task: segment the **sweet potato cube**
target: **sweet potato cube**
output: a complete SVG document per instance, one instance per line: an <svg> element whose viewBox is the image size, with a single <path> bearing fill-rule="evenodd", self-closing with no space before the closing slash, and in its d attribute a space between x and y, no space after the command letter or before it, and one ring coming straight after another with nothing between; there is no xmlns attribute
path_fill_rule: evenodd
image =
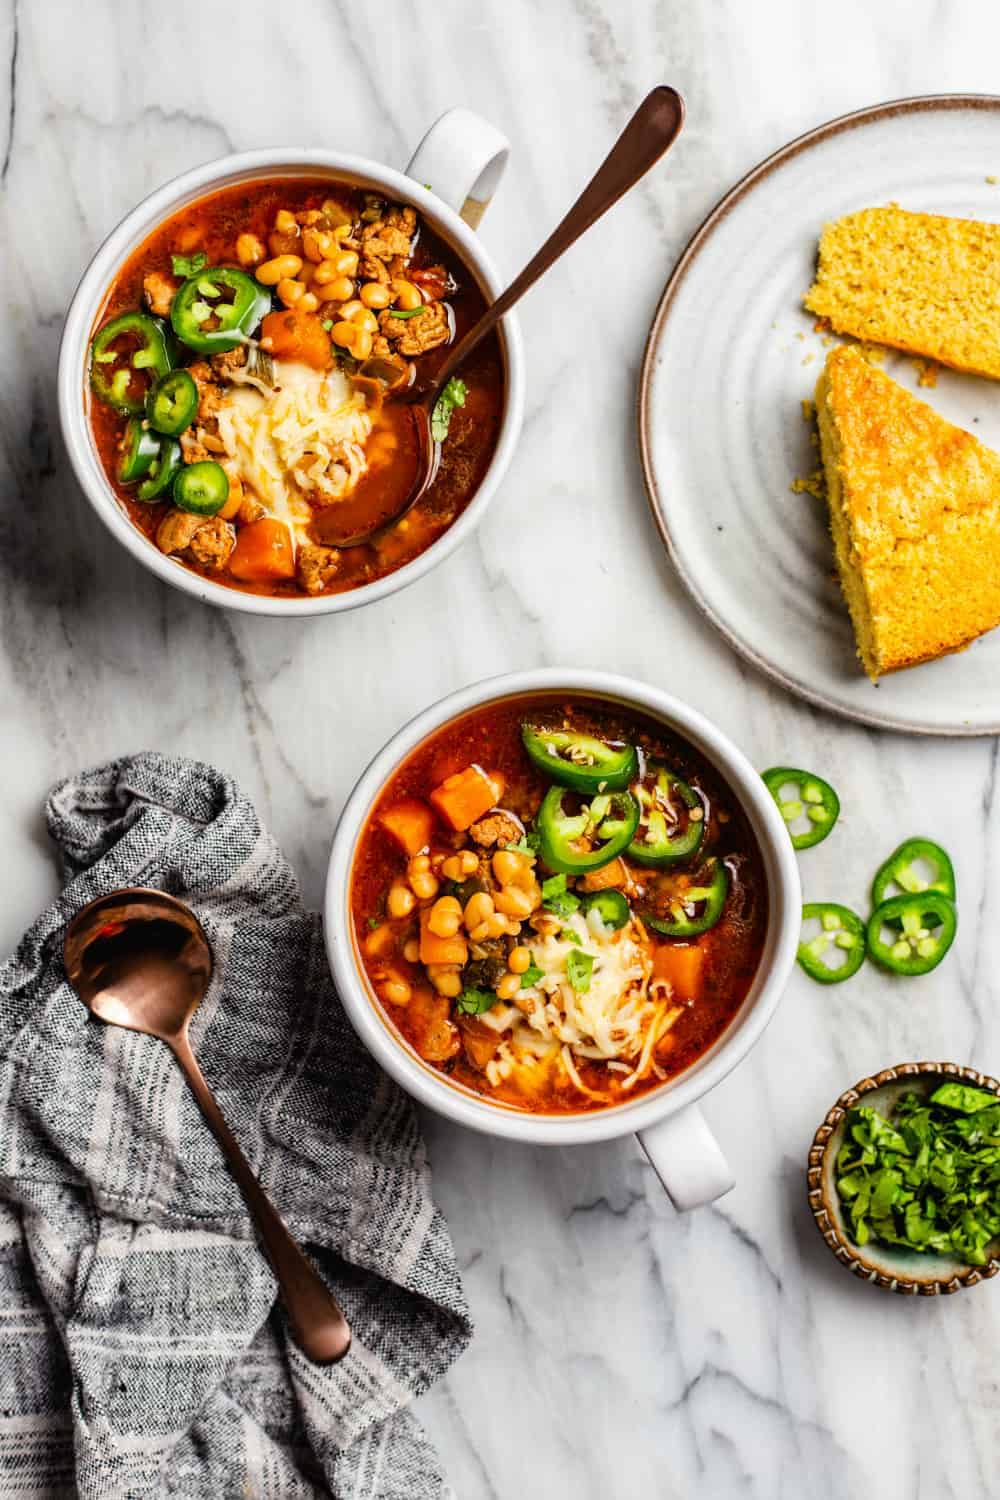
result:
<svg viewBox="0 0 1000 1500"><path fill-rule="evenodd" d="M661 943L656 946L653 958L653 978L669 981L676 999L697 999L699 993L704 956L704 949L696 944L679 945L670 943Z"/></svg>
<svg viewBox="0 0 1000 1500"><path fill-rule="evenodd" d="M431 908L423 908L420 914L419 960L423 964L464 966L468 956L467 940L464 935L460 932L451 937L443 938L431 932L427 924Z"/></svg>
<svg viewBox="0 0 1000 1500"><path fill-rule="evenodd" d="M427 848L430 842L434 821L433 810L420 799L404 799L394 804L378 815L378 823L396 839L406 854L412 857Z"/></svg>
<svg viewBox="0 0 1000 1500"><path fill-rule="evenodd" d="M229 570L233 577L246 582L268 582L294 578L296 570L295 555L290 531L285 522L266 516L239 528L236 543L229 560Z"/></svg>
<svg viewBox="0 0 1000 1500"><path fill-rule="evenodd" d="M431 793L430 800L445 821L456 831L464 831L498 804L504 790L501 778L490 776L476 763L449 777Z"/></svg>

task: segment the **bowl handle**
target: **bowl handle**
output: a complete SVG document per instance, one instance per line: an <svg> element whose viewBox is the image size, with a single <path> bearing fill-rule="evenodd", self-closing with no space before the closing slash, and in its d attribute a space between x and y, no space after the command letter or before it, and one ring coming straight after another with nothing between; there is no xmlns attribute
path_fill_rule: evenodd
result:
<svg viewBox="0 0 1000 1500"><path fill-rule="evenodd" d="M423 137L405 170L408 175L421 183L461 216L473 229L477 227L499 184L508 160L511 144L504 135L481 116L463 107L455 107L441 115Z"/></svg>
<svg viewBox="0 0 1000 1500"><path fill-rule="evenodd" d="M725 1157L697 1105L693 1104L638 1133L638 1139L677 1212L685 1212L719 1198L734 1186L735 1181Z"/></svg>

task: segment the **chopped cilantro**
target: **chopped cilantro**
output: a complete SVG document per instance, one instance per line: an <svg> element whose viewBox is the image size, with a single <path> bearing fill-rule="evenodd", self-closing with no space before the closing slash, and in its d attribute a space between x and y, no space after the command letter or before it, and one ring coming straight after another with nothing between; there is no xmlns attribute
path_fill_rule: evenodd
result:
<svg viewBox="0 0 1000 1500"><path fill-rule="evenodd" d="M987 1090L954 1082L948 1082L938 1087L932 1095L930 1102L966 1114L976 1113L997 1103L997 1096Z"/></svg>
<svg viewBox="0 0 1000 1500"><path fill-rule="evenodd" d="M367 920L368 928L374 930L380 925L379 919L371 915Z"/></svg>
<svg viewBox="0 0 1000 1500"><path fill-rule="evenodd" d="M533 963L525 970L521 977L520 988L524 989L536 985L541 978L544 977L544 971Z"/></svg>
<svg viewBox="0 0 1000 1500"><path fill-rule="evenodd" d="M452 377L445 386L432 412L431 428L432 436L436 442L443 442L448 434L452 415L455 407L464 407L468 389L464 381L456 377Z"/></svg>
<svg viewBox="0 0 1000 1500"><path fill-rule="evenodd" d="M333 323L333 319L326 319L322 321L322 326L324 330L328 332L332 329Z"/></svg>
<svg viewBox="0 0 1000 1500"><path fill-rule="evenodd" d="M519 840L505 845L505 850L531 856L537 855L540 845L540 835L534 832L526 832Z"/></svg>
<svg viewBox="0 0 1000 1500"><path fill-rule="evenodd" d="M542 886L542 904L545 909L561 917L569 916L580 907L580 900L575 894L567 889L567 879L565 874L557 874L547 879Z"/></svg>
<svg viewBox="0 0 1000 1500"><path fill-rule="evenodd" d="M921 1252L950 1254L970 1265L986 1265L992 1244L1000 1235L1000 1100L991 1093L955 1084L944 1084L928 1098L911 1092L898 1099L889 1118L864 1105L849 1111L836 1165L836 1184L848 1229L857 1244L863 1245L872 1240Z"/></svg>
<svg viewBox="0 0 1000 1500"><path fill-rule="evenodd" d="M572 988L578 992L584 992L589 991L594 963L593 957L574 947L567 956L566 965L566 973Z"/></svg>
<svg viewBox="0 0 1000 1500"><path fill-rule="evenodd" d="M494 991L471 988L462 991L456 1003L457 1009L460 1013L472 1015L482 1014L490 1009L497 1001L497 996Z"/></svg>
<svg viewBox="0 0 1000 1500"><path fill-rule="evenodd" d="M199 273L207 264L207 255L201 250L190 256L174 254L171 258L173 275L186 279Z"/></svg>

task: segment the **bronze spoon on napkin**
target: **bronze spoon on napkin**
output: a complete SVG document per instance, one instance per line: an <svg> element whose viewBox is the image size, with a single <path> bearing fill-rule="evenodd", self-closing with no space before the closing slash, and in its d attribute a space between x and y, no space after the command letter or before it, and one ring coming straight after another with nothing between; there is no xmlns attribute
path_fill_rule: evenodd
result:
<svg viewBox="0 0 1000 1500"><path fill-rule="evenodd" d="M214 965L210 945L194 913L178 899L153 889L127 888L106 895L84 907L71 922L64 937L64 959L68 980L89 1011L107 1023L159 1038L171 1048L209 1125L222 1148L259 1233L281 1291L295 1342L310 1359L322 1365L334 1362L346 1355L352 1337L344 1314L265 1193L228 1126L196 1060L188 1035L189 1022L208 988Z"/></svg>

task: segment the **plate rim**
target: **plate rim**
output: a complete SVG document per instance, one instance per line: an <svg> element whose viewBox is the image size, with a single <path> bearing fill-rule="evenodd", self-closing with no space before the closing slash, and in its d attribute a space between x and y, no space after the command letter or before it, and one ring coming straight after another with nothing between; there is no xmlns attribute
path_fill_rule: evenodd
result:
<svg viewBox="0 0 1000 1500"><path fill-rule="evenodd" d="M669 275L658 302L644 346L636 398L636 413L640 463L647 502L659 535L672 564L691 601L737 655L795 697L842 718L895 733L948 738L977 738L1000 734L1000 718L979 726L944 725L923 722L902 723L877 711L845 705L789 675L734 630L703 597L695 579L685 567L671 533L651 458L651 393L654 363L663 340L673 302L692 264L715 231L739 202L759 183L792 158L831 137L895 115L942 110L976 110L1000 112L1000 95L977 93L947 93L910 96L863 107L834 118L791 139L757 163L723 194L692 233Z"/></svg>

